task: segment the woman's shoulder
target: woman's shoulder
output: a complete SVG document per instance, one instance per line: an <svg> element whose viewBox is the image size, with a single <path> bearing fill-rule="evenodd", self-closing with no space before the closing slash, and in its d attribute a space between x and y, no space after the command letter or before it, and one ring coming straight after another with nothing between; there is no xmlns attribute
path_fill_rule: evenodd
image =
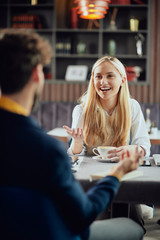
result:
<svg viewBox="0 0 160 240"><path fill-rule="evenodd" d="M82 104L78 104L74 107L73 112L74 115L77 114L75 115L80 114L83 112Z"/></svg>
<svg viewBox="0 0 160 240"><path fill-rule="evenodd" d="M82 111L83 110L82 105L83 104L77 104L74 108L75 111Z"/></svg>
<svg viewBox="0 0 160 240"><path fill-rule="evenodd" d="M73 110L72 117L72 128L78 128L76 127L82 128L83 122L83 111L82 106L83 105L79 104L75 106Z"/></svg>
<svg viewBox="0 0 160 240"><path fill-rule="evenodd" d="M138 101L132 98L130 98L130 102L131 108L138 109L140 108L140 105Z"/></svg>
<svg viewBox="0 0 160 240"><path fill-rule="evenodd" d="M133 118L137 116L141 115L142 111L141 107L138 101L134 99L130 99L130 102L131 106L130 104L131 108L131 114Z"/></svg>

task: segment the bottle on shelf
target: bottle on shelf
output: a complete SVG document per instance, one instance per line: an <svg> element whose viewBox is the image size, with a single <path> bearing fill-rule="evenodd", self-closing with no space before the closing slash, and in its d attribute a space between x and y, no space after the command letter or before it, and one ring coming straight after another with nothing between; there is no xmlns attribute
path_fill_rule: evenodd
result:
<svg viewBox="0 0 160 240"><path fill-rule="evenodd" d="M86 51L86 43L81 41L79 42L78 43L76 47L77 53L80 54L84 54Z"/></svg>
<svg viewBox="0 0 160 240"><path fill-rule="evenodd" d="M149 134L151 134L151 129L152 125L150 117L150 110L148 107L146 110L146 123L147 129Z"/></svg>
<svg viewBox="0 0 160 240"><path fill-rule="evenodd" d="M37 5L38 4L38 0L31 0L31 5Z"/></svg>

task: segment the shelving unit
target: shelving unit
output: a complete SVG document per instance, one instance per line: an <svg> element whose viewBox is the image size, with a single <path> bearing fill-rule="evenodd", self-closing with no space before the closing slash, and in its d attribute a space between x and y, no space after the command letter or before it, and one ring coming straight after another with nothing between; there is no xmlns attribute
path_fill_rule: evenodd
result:
<svg viewBox="0 0 160 240"><path fill-rule="evenodd" d="M13 16L21 14L39 16L42 28L33 29L49 40L53 48L53 56L52 61L49 67L45 69L46 73L46 84L69 84L71 83L88 84L88 81L84 82L68 82L64 80L66 71L68 65L87 65L89 69L88 78L89 79L91 67L97 59L108 54L107 44L110 39L116 40L116 51L115 56L122 61L125 66L138 66L142 68L143 72L136 82L129 82L129 84L141 85L145 85L149 84L150 78L150 72L149 68L150 64L150 54L151 20L151 0L146 1L146 4L142 5L132 3L128 5L116 4L109 4L109 8L108 13L105 18L99 21L99 28L90 29L84 28L80 19L79 29L70 29L66 19L65 24L62 28L59 28L58 23L56 19L56 15L59 11L54 0L39 0L37 5L31 5L31 0L4 0L0 2L0 28L8 28L12 27L12 22ZM136 41L135 36L140 33L144 36L143 51L143 56L138 56L136 52ZM117 30L109 30L110 18L111 14L114 8L118 9L116 21ZM134 16L139 19L139 30L134 32L131 31L129 25L129 19ZM86 42L86 50L84 54L77 54L77 44L80 42ZM64 46L67 47L62 50Z"/></svg>
<svg viewBox="0 0 160 240"><path fill-rule="evenodd" d="M131 84L145 85L149 84L150 74L149 68L150 64L150 50L149 52L150 44L151 28L150 24L151 16L151 1L149 0L145 4L141 5L132 3L128 5L118 4L110 4L109 7L108 13L104 19L99 21L100 25L99 29L93 29L89 30L81 28L81 26L77 29L70 29L65 26L61 29L56 29L56 33L57 39L62 32L66 38L67 35L72 35L72 41L73 49L70 55L66 54L56 54L57 80L63 80L65 71L67 65L77 64L76 65L84 64L88 65L90 70L93 64L98 58L103 56L108 55L107 43L111 39L115 40L116 44L116 51L115 56L122 61L125 66L138 66L142 68L142 71L137 81L128 83ZM136 38L137 34L143 34L144 40L142 50L143 53L140 57L137 53L136 44ZM110 30L110 20L111 14L114 8L118 8L118 12L116 20L116 24L117 28L114 30ZM131 17L139 18L139 26L138 31L133 32L130 30L129 21ZM86 52L80 55L76 53L76 44L81 41L86 43ZM64 72L59 75L59 69L61 69L61 63L64 67ZM94 48L94 53L90 51Z"/></svg>

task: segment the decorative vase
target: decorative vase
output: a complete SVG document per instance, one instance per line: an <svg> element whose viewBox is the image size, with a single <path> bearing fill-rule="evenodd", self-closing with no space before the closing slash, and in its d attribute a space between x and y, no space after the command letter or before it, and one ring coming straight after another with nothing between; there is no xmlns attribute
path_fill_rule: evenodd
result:
<svg viewBox="0 0 160 240"><path fill-rule="evenodd" d="M77 53L80 54L84 54L86 51L86 44L87 43L83 42L80 41L77 45Z"/></svg>
<svg viewBox="0 0 160 240"><path fill-rule="evenodd" d="M108 47L107 45L108 49L108 53L110 56L114 56L116 53L116 41L112 39L111 38L108 42Z"/></svg>

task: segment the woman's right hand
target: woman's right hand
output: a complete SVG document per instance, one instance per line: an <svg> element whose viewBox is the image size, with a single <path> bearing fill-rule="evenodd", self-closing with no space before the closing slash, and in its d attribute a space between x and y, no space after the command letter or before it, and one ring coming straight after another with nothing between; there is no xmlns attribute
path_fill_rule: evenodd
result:
<svg viewBox="0 0 160 240"><path fill-rule="evenodd" d="M70 136L76 141L78 140L79 141L83 141L83 129L78 129L80 128L74 129L75 128L72 129L65 125L63 127Z"/></svg>
<svg viewBox="0 0 160 240"><path fill-rule="evenodd" d="M74 154L80 154L82 152L83 146L83 129L78 129L80 128L74 129L72 129L65 125L63 127L72 138L73 142L72 140L71 147L73 155Z"/></svg>

